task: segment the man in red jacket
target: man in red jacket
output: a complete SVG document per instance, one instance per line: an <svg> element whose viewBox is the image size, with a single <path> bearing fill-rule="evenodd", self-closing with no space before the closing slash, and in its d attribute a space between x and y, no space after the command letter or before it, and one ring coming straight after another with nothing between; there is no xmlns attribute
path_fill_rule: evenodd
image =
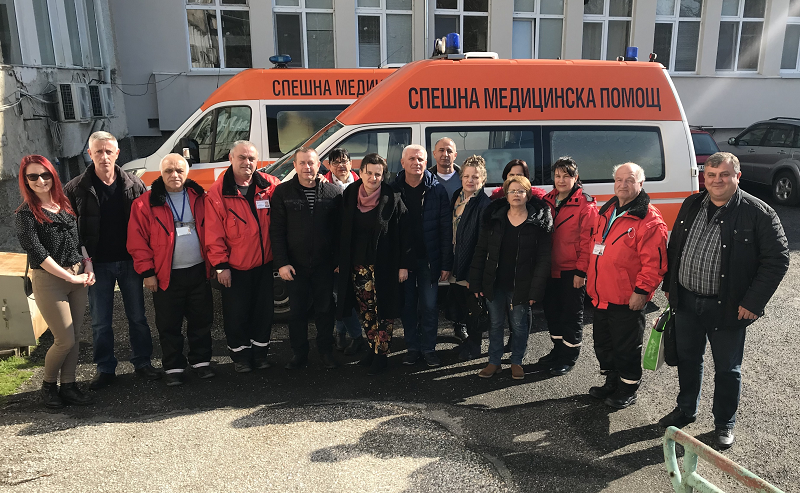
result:
<svg viewBox="0 0 800 493"><path fill-rule="evenodd" d="M645 177L643 169L635 163L625 163L614 168L614 197L601 208L593 229L590 245L587 290L595 307L593 326L595 352L606 381L603 386L589 388L589 394L614 408L623 409L635 403L642 374L641 356L645 319L643 309L660 283L667 269L666 245L668 230L659 212L650 202L650 197L642 190Z"/></svg>
<svg viewBox="0 0 800 493"><path fill-rule="evenodd" d="M231 165L214 183L208 193L208 214L206 228L206 248L209 261L215 270L221 288L224 324L228 348L236 372L245 373L254 369L265 369L270 367L267 356L272 327L274 303L273 258L269 234L272 192L279 183L278 178L256 171L258 152L250 141L236 141L229 155Z"/></svg>
<svg viewBox="0 0 800 493"><path fill-rule="evenodd" d="M203 243L203 233L205 214L205 191L199 184L187 178L189 165L180 154L168 154L160 163L161 176L152 183L151 189L133 201L128 227L127 248L132 257L135 271L144 278L144 286L153 293L156 324L162 349L162 364L166 374L165 381L168 386L182 385L187 359L183 354L183 336L181 331L184 317L187 321L187 336L189 344L188 362L199 378L210 378L215 375L210 366L212 351L211 327L213 320L213 299L208 279L209 267L205 259Z"/></svg>

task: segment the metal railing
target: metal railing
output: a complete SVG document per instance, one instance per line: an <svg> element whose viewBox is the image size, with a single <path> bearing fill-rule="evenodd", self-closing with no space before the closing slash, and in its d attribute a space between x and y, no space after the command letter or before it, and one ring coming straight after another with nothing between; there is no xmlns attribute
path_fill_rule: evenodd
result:
<svg viewBox="0 0 800 493"><path fill-rule="evenodd" d="M691 493L695 491L702 493L725 493L721 489L711 483L697 473L698 458L702 458L708 463L729 475L743 485L756 492L771 493L783 493L782 491L715 450L675 427L669 427L664 435L663 443L665 462L675 493ZM676 442L684 446L683 468L679 468L676 452Z"/></svg>

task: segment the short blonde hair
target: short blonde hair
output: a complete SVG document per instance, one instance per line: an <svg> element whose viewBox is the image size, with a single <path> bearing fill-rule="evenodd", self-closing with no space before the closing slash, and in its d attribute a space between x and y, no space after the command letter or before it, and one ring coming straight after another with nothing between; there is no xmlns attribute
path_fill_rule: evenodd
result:
<svg viewBox="0 0 800 493"><path fill-rule="evenodd" d="M531 190L532 186L528 178L521 176L513 176L507 178L503 184L503 189L504 195L507 195L510 184L514 183L518 183L525 189L527 198L530 198L531 194Z"/></svg>
<svg viewBox="0 0 800 493"><path fill-rule="evenodd" d="M482 185L486 182L487 177L487 173L485 161L481 156L476 155L472 155L466 159L461 167L461 174L463 175L467 167L474 167L477 171Z"/></svg>

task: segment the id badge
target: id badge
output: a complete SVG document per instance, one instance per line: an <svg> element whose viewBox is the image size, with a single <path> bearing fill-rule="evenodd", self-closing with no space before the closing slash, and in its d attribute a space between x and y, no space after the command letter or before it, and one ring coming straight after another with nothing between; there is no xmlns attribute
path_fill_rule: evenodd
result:
<svg viewBox="0 0 800 493"><path fill-rule="evenodd" d="M184 226L182 227L178 227L176 228L176 232L177 236L182 236L191 234L191 228L188 226Z"/></svg>
<svg viewBox="0 0 800 493"><path fill-rule="evenodd" d="M604 252L605 247L605 243L595 243L593 247L593 249L592 254L602 256Z"/></svg>
<svg viewBox="0 0 800 493"><path fill-rule="evenodd" d="M270 203L268 199L263 199L265 200L256 200L255 204L257 209L269 209L270 207Z"/></svg>

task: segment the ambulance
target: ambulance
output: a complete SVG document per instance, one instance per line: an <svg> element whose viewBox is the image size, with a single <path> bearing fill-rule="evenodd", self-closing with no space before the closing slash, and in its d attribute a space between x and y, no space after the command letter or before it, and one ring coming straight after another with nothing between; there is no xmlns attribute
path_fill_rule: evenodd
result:
<svg viewBox="0 0 800 493"><path fill-rule="evenodd" d="M159 167L162 158L172 152L189 155L190 177L207 189L230 164L228 156L232 143L238 140L250 140L256 145L260 159L260 166L266 166L291 150L333 119L359 97L369 92L395 69L305 69L272 68L268 69L249 69L241 72L216 89L196 112L185 121L153 155L129 162L122 168L137 174L148 186L160 176Z"/></svg>
<svg viewBox="0 0 800 493"><path fill-rule="evenodd" d="M586 190L602 204L613 196L612 167L625 162L634 162L643 167L646 177L644 188L671 228L683 199L699 189L697 168L689 126L677 92L666 69L660 63L632 61L497 59L496 55L474 56L458 54L408 63L346 109L302 145L316 149L325 166L329 151L340 146L349 151L356 169L364 155L375 152L388 159L390 181L401 168L400 160L404 146L417 143L428 150L428 166L433 165L432 149L439 138L448 137L456 143L458 165L471 155L482 155L488 166L487 192L501 184L503 167L512 159L524 159L529 165L532 185L550 190L553 182L551 165L561 156L573 156ZM294 173L290 153L264 170L282 179L289 179Z"/></svg>

